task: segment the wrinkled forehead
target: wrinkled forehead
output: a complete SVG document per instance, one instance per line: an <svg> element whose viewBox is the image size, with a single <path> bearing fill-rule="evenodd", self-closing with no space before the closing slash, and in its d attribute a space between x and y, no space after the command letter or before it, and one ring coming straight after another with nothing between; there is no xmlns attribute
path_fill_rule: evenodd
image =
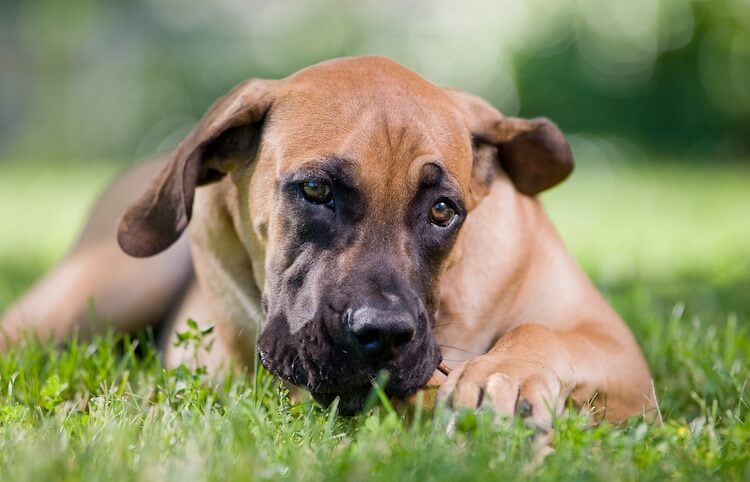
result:
<svg viewBox="0 0 750 482"><path fill-rule="evenodd" d="M400 67L393 72L390 64L381 69L334 68L310 72L303 71L291 79L275 101L264 132L264 141L276 160L277 177L281 177L298 168L329 159L346 159L353 170L353 175L368 183L385 184L397 179L408 184L418 183L425 164L438 164L461 189L468 189L472 160L470 134L457 108L442 90L409 71Z"/></svg>

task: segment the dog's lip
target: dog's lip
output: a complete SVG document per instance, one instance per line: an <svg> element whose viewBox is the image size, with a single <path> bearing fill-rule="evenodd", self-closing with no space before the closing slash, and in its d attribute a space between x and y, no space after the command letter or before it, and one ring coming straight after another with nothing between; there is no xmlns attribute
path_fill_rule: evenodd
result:
<svg viewBox="0 0 750 482"><path fill-rule="evenodd" d="M360 410L373 388L373 382L378 378L378 374L382 369L397 374L396 379L392 377L384 390L387 396L397 399L405 399L427 386L435 371L442 360L441 354L439 349L435 352L437 356L431 360L413 360L409 363L393 361L379 368L372 367L363 370L360 366L359 381L350 378L347 382L337 384L334 380L324 377L323 384L310 378L311 374L307 372L302 363L289 366L282 366L275 364L259 344L257 354L260 364L270 372L283 380L306 390L322 405L328 406L338 396L340 400L339 405L340 409L344 409L349 413L355 413ZM409 369L423 364L424 371L418 374ZM408 374L408 382L402 378L404 371ZM297 360L299 356L295 356L291 359Z"/></svg>
<svg viewBox="0 0 750 482"><path fill-rule="evenodd" d="M323 387L315 387L316 389L307 388L312 395L337 396L341 397L367 395L373 389L373 385L377 377L373 376L367 376L367 383L335 386L331 385ZM422 374L418 383L411 384L407 387L400 387L394 391L394 385L391 383L386 384L384 391L389 397L400 398L406 398L412 395L427 385L437 369L437 365L433 369L427 370Z"/></svg>
<svg viewBox="0 0 750 482"><path fill-rule="evenodd" d="M347 386L336 389L332 387L323 390L309 391L314 396L318 395L323 396L346 397L367 395L373 387L372 385L360 385L358 386Z"/></svg>

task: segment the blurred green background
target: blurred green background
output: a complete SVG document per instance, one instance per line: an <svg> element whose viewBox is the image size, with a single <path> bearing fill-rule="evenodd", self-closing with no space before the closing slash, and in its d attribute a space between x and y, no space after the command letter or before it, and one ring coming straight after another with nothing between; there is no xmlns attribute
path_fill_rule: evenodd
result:
<svg viewBox="0 0 750 482"><path fill-rule="evenodd" d="M337 56L376 53L390 56L439 84L463 88L483 96L509 114L546 115L557 121L565 131L620 149L640 149L676 157L738 158L750 152L750 2L746 0L463 0L355 0L268 1L244 0L185 1L181 0L4 0L0 5L0 159L61 160L138 159L174 145L213 100L246 77L280 77L315 62Z"/></svg>

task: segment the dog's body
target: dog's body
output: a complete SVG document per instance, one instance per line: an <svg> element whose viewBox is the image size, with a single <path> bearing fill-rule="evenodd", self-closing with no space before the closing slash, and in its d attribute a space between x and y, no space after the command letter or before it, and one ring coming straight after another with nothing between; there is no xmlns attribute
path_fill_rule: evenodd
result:
<svg viewBox="0 0 750 482"><path fill-rule="evenodd" d="M560 131L546 120L507 119L478 98L456 91L441 89L388 60L370 57L332 61L309 68L281 81L248 81L217 104L170 157L137 167L113 185L102 197L79 243L62 263L7 312L0 325L11 344L23 328L62 339L89 327L87 316L90 296L99 315L126 332L169 318L163 348L168 366L189 357L172 343L188 317L216 324L214 347L201 362L215 369L228 364L252 365L256 359L285 380L309 389L323 404L340 395L344 412L358 409L374 374L383 367L391 371L390 395L406 397L428 382L441 358L454 369L442 385L441 395L458 407L488 405L500 413L530 415L539 427L549 427L551 413L559 412L568 398L578 406L590 402L612 421L653 408L649 371L633 336L569 255L534 195L567 177L573 162ZM112 236L117 217L135 201L118 228L120 246L131 255L156 256L142 260L123 255ZM192 214L190 238L179 238ZM157 179L141 198L137 197L153 177Z"/></svg>

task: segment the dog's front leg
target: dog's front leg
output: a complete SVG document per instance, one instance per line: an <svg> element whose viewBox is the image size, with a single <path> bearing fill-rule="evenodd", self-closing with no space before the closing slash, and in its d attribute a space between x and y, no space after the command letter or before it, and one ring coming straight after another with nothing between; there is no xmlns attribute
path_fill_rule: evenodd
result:
<svg viewBox="0 0 750 482"><path fill-rule="evenodd" d="M549 430L554 414L560 414L569 398L578 407L589 403L599 417L616 422L632 415L650 411L654 405L649 372L633 337L626 330L614 330L618 335L605 331L610 325L581 323L569 331L558 331L536 324L521 325L513 329L500 339L490 351L461 365L453 371L439 393L440 398L447 401L455 408L472 408L489 407L501 415L512 416L516 414L529 419L538 429Z"/></svg>

